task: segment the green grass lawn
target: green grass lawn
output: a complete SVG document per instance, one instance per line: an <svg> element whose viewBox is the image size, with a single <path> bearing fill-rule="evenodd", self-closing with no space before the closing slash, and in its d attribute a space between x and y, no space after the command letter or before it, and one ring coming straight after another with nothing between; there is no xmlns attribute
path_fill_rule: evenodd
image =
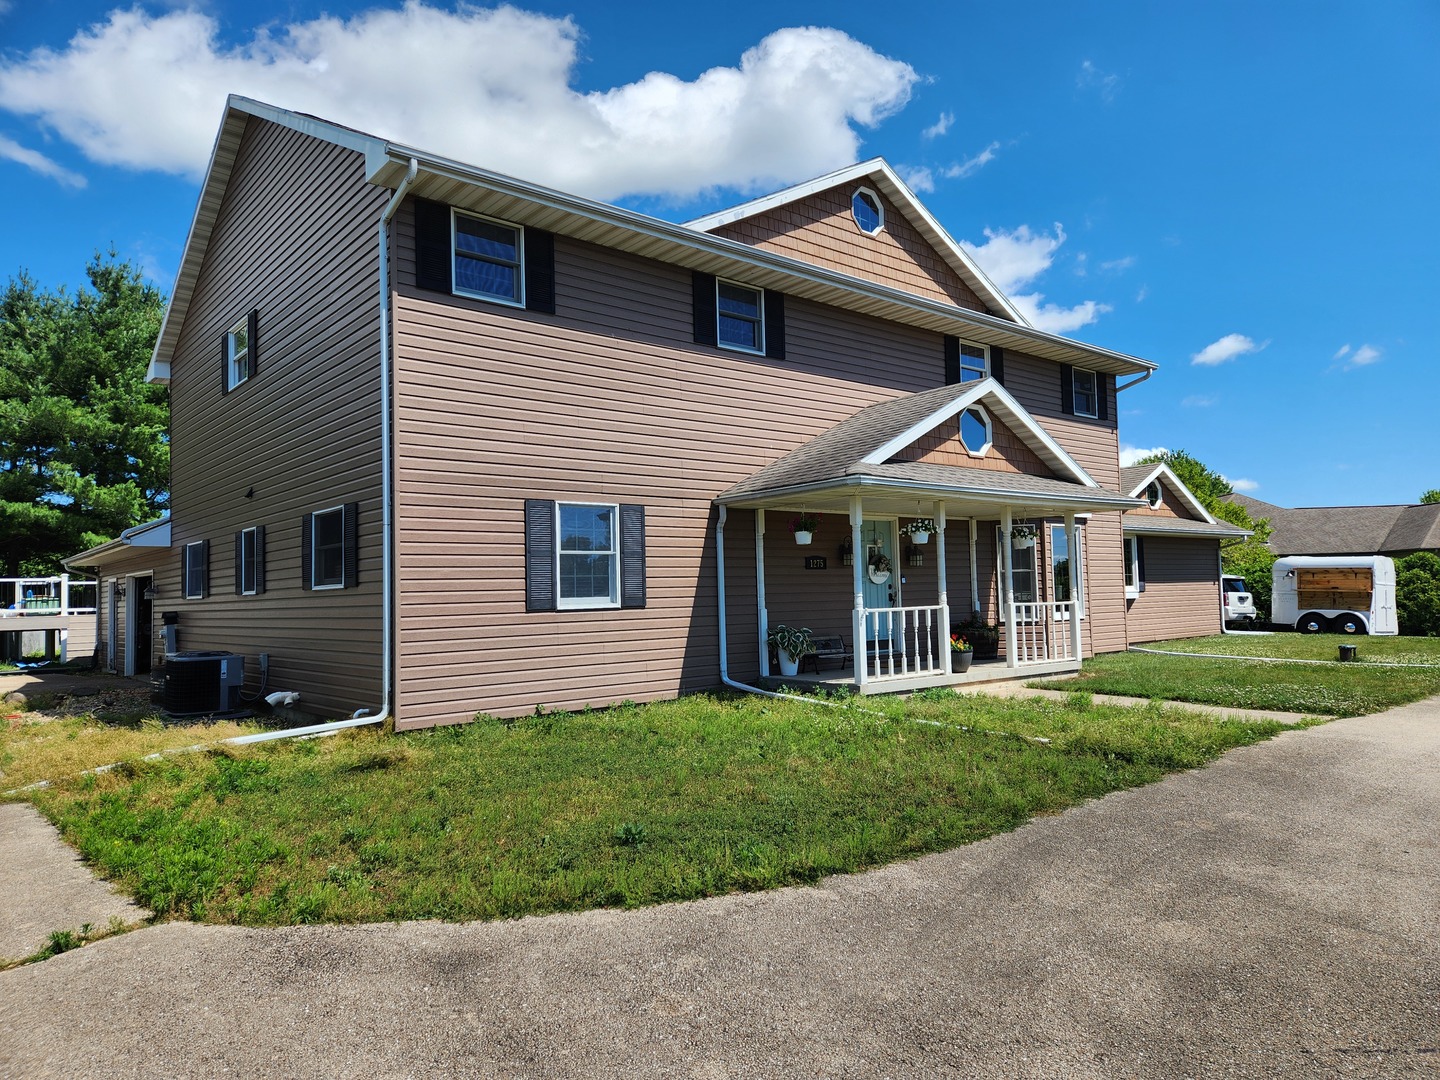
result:
<svg viewBox="0 0 1440 1080"><path fill-rule="evenodd" d="M1281 724L1218 721L1171 708L1096 706L1082 693L1061 702L1001 700L936 691L905 700L863 699L854 710L752 697L696 695L678 701L394 735L362 730L322 740L276 743L130 762L102 775L65 779L28 796L97 869L161 916L257 925L429 918L455 920L652 903L802 883L970 842L1117 789L1143 784L1284 730Z"/></svg>
<svg viewBox="0 0 1440 1080"><path fill-rule="evenodd" d="M1440 693L1440 639L1388 637L1341 638L1335 635L1292 634L1219 636L1149 644L1144 648L1235 656L1235 660L1128 653L1105 654L1085 661L1079 677L1034 683L1043 687L1235 707L1278 710L1312 715L1351 716L1370 714ZM1356 644L1360 663L1290 664L1242 659L1263 657L1334 661L1339 644ZM1402 665L1431 665L1429 669Z"/></svg>

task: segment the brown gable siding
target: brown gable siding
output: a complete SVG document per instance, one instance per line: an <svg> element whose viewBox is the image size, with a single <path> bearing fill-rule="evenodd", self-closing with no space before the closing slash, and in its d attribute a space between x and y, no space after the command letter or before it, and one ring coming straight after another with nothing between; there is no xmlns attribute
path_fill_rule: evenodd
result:
<svg viewBox="0 0 1440 1080"><path fill-rule="evenodd" d="M1139 517L1161 517L1170 519L1201 520L1171 489L1163 479L1159 480L1161 487L1161 504L1153 509L1147 505L1127 512L1127 516L1132 515ZM1145 498L1143 490L1138 497Z"/></svg>
<svg viewBox="0 0 1440 1080"><path fill-rule="evenodd" d="M378 706L381 694L381 511L376 226L388 192L366 185L360 154L251 118L171 365L173 557L157 571L157 610L179 611L182 649L223 649L244 653L254 689L259 651L271 655L270 689L299 690L305 709L330 716ZM305 513L352 501L360 502L359 587L326 592L305 591L300 584L300 525ZM240 314L259 308L259 373L226 396L221 392L220 341ZM234 533L254 525L266 526L266 592L260 597L234 595ZM210 595L204 600L181 599L179 555L187 541L210 540Z"/></svg>
<svg viewBox="0 0 1440 1080"><path fill-rule="evenodd" d="M1133 643L1220 633L1218 545L1214 540L1147 536L1143 538L1145 565L1145 591L1129 603L1128 622L1129 641Z"/></svg>
<svg viewBox="0 0 1440 1080"><path fill-rule="evenodd" d="M1051 477L1054 473L1024 442L1015 432L987 410L991 420L993 445L983 457L971 456L959 438L957 419L949 420L896 455L892 460L916 462Z"/></svg>
<svg viewBox="0 0 1440 1080"><path fill-rule="evenodd" d="M885 226L875 237L860 232L851 215L851 195L864 184L863 180L824 191L807 198L712 230L712 234L934 299L981 312L987 309L976 294L885 197L871 188L884 207Z"/></svg>

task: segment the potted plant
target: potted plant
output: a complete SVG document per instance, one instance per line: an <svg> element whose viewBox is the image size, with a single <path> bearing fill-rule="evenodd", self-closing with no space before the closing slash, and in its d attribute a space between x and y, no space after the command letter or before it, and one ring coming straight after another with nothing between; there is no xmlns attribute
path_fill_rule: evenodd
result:
<svg viewBox="0 0 1440 1080"><path fill-rule="evenodd" d="M1034 524L1021 524L1012 527L1010 534L1013 546L1017 550L1024 550L1035 547L1038 530Z"/></svg>
<svg viewBox="0 0 1440 1080"><path fill-rule="evenodd" d="M868 574L870 581L876 584L883 584L889 580L893 569L893 564L881 549L877 548L871 552L868 562Z"/></svg>
<svg viewBox="0 0 1440 1080"><path fill-rule="evenodd" d="M804 512L790 521L790 528L798 545L808 545L812 542L814 533L818 528L819 521L817 516L808 512Z"/></svg>
<svg viewBox="0 0 1440 1080"><path fill-rule="evenodd" d="M927 544L931 534L938 530L933 519L925 518L919 518L911 521L901 528L901 533L911 538L912 542L919 545Z"/></svg>
<svg viewBox="0 0 1440 1080"><path fill-rule="evenodd" d="M962 635L971 648L973 659L990 660L998 658L999 632L997 627L984 623L977 614L951 630Z"/></svg>
<svg viewBox="0 0 1440 1080"><path fill-rule="evenodd" d="M792 677L797 674L800 659L812 650L811 629L780 624L771 629L767 636L767 643L776 649L778 655L781 675L785 677Z"/></svg>
<svg viewBox="0 0 1440 1080"><path fill-rule="evenodd" d="M957 633L952 633L950 637L950 646L952 654L952 670L961 673L968 672L974 657L974 649L966 637Z"/></svg>

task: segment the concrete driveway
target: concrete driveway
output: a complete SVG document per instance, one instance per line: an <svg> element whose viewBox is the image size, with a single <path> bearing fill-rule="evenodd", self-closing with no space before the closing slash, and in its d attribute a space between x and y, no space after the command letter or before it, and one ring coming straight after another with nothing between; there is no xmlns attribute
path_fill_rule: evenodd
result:
<svg viewBox="0 0 1440 1080"><path fill-rule="evenodd" d="M649 909L468 925L420 924L253 930L174 924L143 930L0 975L0 1076L588 1077L1111 1077L1436 1076L1440 1065L1440 698L1373 717L1341 721L1233 752L1211 767L1106 798L977 845L819 886Z"/></svg>

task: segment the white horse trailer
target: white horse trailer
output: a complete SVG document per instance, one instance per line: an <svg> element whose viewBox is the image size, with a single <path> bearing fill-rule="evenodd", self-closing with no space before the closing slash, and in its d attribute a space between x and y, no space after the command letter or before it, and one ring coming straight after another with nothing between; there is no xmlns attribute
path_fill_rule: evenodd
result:
<svg viewBox="0 0 1440 1080"><path fill-rule="evenodd" d="M1295 556L1277 559L1273 567L1272 623L1291 626L1303 633L1339 633L1349 635L1394 635L1398 634L1394 562L1385 556L1351 556L1347 557Z"/></svg>

